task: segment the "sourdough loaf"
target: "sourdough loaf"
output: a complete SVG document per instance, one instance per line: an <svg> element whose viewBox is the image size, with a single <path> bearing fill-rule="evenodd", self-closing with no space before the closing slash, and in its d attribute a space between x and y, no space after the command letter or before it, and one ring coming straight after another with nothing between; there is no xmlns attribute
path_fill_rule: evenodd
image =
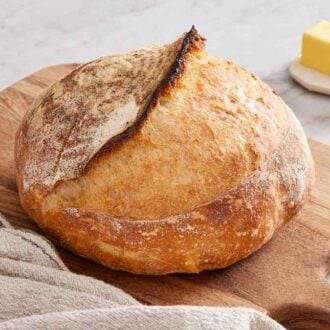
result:
<svg viewBox="0 0 330 330"><path fill-rule="evenodd" d="M313 162L303 130L291 110L272 89L253 74L231 62L209 56L204 49L205 39L193 28L174 43L162 46L154 46L122 54L104 57L80 66L48 89L36 99L24 118L16 137L16 160L18 189L23 207L53 241L75 252L112 268L143 274L162 274L174 272L199 272L203 270L225 267L249 255L261 247L290 219L299 211L307 197L313 178Z"/></svg>

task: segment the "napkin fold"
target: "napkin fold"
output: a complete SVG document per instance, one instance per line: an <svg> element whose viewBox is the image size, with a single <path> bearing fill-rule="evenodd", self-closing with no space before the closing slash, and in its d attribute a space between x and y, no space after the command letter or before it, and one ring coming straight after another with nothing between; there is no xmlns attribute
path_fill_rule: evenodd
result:
<svg viewBox="0 0 330 330"><path fill-rule="evenodd" d="M30 231L13 229L4 218L0 215L0 329L70 329L74 328L90 330L104 328L117 329L234 329L280 330L284 328L269 317L255 310L246 308L222 308L187 306L146 306L141 304L122 290L98 280L70 272L61 260L52 244L41 236Z"/></svg>

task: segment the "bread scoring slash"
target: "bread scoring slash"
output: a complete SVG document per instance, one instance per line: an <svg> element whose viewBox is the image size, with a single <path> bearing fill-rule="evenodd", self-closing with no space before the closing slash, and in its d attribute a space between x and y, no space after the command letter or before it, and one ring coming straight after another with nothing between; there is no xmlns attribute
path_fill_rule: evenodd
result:
<svg viewBox="0 0 330 330"><path fill-rule="evenodd" d="M298 212L307 198L313 179L313 161L304 133L293 113L274 91L253 74L231 62L209 56L204 49L205 39L193 28L174 43L162 46L153 46L123 54L104 57L81 66L56 83L36 99L24 118L16 137L16 156L17 180L22 205L49 237L62 246L114 269L120 269L142 274L164 274L174 272L192 272L225 267L253 253L269 240L273 234Z"/></svg>

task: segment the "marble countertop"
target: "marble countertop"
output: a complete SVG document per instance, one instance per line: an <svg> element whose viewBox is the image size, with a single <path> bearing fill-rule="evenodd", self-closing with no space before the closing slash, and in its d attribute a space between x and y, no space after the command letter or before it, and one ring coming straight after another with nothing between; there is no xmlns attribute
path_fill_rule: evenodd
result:
<svg viewBox="0 0 330 330"><path fill-rule="evenodd" d="M100 0L96 1L82 0L15 0L11 1L0 0L0 89L45 66L62 63L83 62L103 55L130 50L152 44L170 42L189 29L192 24L208 39L207 48L210 54L232 60L258 74L276 90L292 108L301 122L308 136L326 143L330 143L330 97L307 92L290 79L288 72L288 66L299 54L302 31L322 19L330 19L330 0L270 0L215 1L171 0L167 1L153 0Z"/></svg>

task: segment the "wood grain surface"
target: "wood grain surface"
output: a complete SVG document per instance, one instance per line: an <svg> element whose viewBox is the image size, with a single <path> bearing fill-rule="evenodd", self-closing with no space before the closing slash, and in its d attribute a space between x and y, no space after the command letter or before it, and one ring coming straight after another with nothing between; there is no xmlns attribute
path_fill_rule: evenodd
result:
<svg viewBox="0 0 330 330"><path fill-rule="evenodd" d="M330 284L326 280L330 270L330 146L309 139L316 165L316 181L311 198L300 214L259 251L250 257L224 270L209 271L196 275L177 274L157 277L136 275L109 269L59 248L58 250L64 261L72 271L97 278L120 287L144 303L165 305L184 304L215 306L242 306L253 307L265 312L290 329L330 329ZM0 210L14 226L41 232L20 206L15 180L15 173L13 151L15 134L22 117L34 98L52 83L73 69L75 64L48 67L39 71L0 92Z"/></svg>

